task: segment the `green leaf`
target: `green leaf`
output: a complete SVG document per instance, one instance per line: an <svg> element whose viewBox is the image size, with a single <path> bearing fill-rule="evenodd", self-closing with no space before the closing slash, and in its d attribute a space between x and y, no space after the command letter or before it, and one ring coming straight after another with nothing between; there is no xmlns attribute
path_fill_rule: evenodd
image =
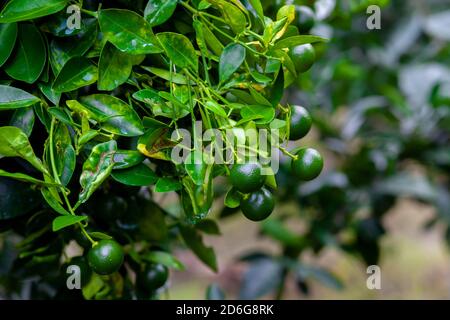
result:
<svg viewBox="0 0 450 320"><path fill-rule="evenodd" d="M196 185L201 185L204 183L205 179L206 168L207 166L203 158L203 154L200 152L193 151L186 157L185 162L184 161L186 171Z"/></svg>
<svg viewBox="0 0 450 320"><path fill-rule="evenodd" d="M247 21L245 16L243 12L238 8L234 5L230 3L225 0L208 0L209 3L211 3L221 11L222 15L225 20L231 27L233 31L237 34L243 31L247 25Z"/></svg>
<svg viewBox="0 0 450 320"><path fill-rule="evenodd" d="M72 176L75 169L76 161L76 156L74 148L72 145L72 143L69 131L66 125L62 123L59 123L54 133L54 147L56 167L60 180L63 186L67 186L70 181Z"/></svg>
<svg viewBox="0 0 450 320"><path fill-rule="evenodd" d="M0 176L3 177L14 179L19 181L26 182L37 185L42 186L57 186L57 184L52 183L48 183L44 181L37 179L26 174L20 173L11 173L4 170L0 169Z"/></svg>
<svg viewBox="0 0 450 320"><path fill-rule="evenodd" d="M8 24L0 24L0 68L4 64L11 54L14 48L17 36L18 29L16 23L10 23Z"/></svg>
<svg viewBox="0 0 450 320"><path fill-rule="evenodd" d="M145 8L144 12L144 16L151 26L156 26L161 24L167 21L173 14L176 8L177 4L177 0L149 0Z"/></svg>
<svg viewBox="0 0 450 320"><path fill-rule="evenodd" d="M221 233L218 225L215 220L209 219L203 219L197 223L196 226L197 229L206 234L213 235L221 235Z"/></svg>
<svg viewBox="0 0 450 320"><path fill-rule="evenodd" d="M104 233L100 232L90 232L89 234L92 238L101 240L106 239L104 240L112 239L114 238Z"/></svg>
<svg viewBox="0 0 450 320"><path fill-rule="evenodd" d="M228 118L228 116L224 109L224 107L216 102L212 100L208 100L204 105L206 108L215 114L225 118Z"/></svg>
<svg viewBox="0 0 450 320"><path fill-rule="evenodd" d="M105 94L93 94L93 95L81 97L80 100L81 104L86 108L93 118L101 123L102 128L107 131L118 135L127 136L137 136L143 134L143 128L141 120L133 108L118 98Z"/></svg>
<svg viewBox="0 0 450 320"><path fill-rule="evenodd" d="M241 195L237 189L233 188L231 188L227 193L224 200L224 205L230 208L235 208L239 207L241 199Z"/></svg>
<svg viewBox="0 0 450 320"><path fill-rule="evenodd" d="M30 106L40 101L40 99L20 89L10 86L0 85L0 110L5 109L11 109L22 108Z"/></svg>
<svg viewBox="0 0 450 320"><path fill-rule="evenodd" d="M116 9L108 9L99 11L98 17L101 31L103 32L105 38L113 44L120 50L132 54L145 54L160 53L162 51L157 44L157 40L152 31L150 24L142 17L133 11Z"/></svg>
<svg viewBox="0 0 450 320"><path fill-rule="evenodd" d="M113 169L124 169L132 167L139 164L145 160L145 156L140 153L139 151L129 150L117 150L114 155L114 165Z"/></svg>
<svg viewBox="0 0 450 320"><path fill-rule="evenodd" d="M165 177L158 179L158 180L155 187L155 191L163 193L167 192L176 191L180 190L182 188L182 184L177 180L176 180L172 178Z"/></svg>
<svg viewBox="0 0 450 320"><path fill-rule="evenodd" d="M75 90L79 88L87 86L96 82L98 77L98 72L97 67L90 62L87 58L81 57L74 57L69 60L63 67L59 73L53 84L52 89L58 92L67 92Z"/></svg>
<svg viewBox="0 0 450 320"><path fill-rule="evenodd" d="M205 246L201 235L198 231L191 227L181 225L180 230L182 237L186 244L194 253L200 260L213 270L217 272L217 265L216 256L213 248Z"/></svg>
<svg viewBox="0 0 450 320"><path fill-rule="evenodd" d="M10 219L18 217L28 213L37 207L41 205L41 198L39 194L32 185L11 179L0 177L0 188L1 192L0 201L0 220Z"/></svg>
<svg viewBox="0 0 450 320"><path fill-rule="evenodd" d="M92 194L103 182L110 174L114 165L114 154L117 149L116 141L113 140L98 144L93 148L90 155L83 165L82 172L80 178L80 183L82 190L79 195L79 202L82 203L86 202Z"/></svg>
<svg viewBox="0 0 450 320"><path fill-rule="evenodd" d="M31 135L34 125L35 119L35 115L32 107L26 107L28 108L23 108L15 110L10 121L10 125L13 126L20 128L28 137Z"/></svg>
<svg viewBox="0 0 450 320"><path fill-rule="evenodd" d="M7 23L19 21L23 21L30 20L49 15L53 14L65 8L69 1L70 0L10 0L3 9L0 14L0 23Z"/></svg>
<svg viewBox="0 0 450 320"><path fill-rule="evenodd" d="M65 216L59 216L54 219L52 225L52 231L56 232L57 231L64 228L78 223L87 219L87 216L63 215Z"/></svg>
<svg viewBox="0 0 450 320"><path fill-rule="evenodd" d="M171 81L176 84L179 84L184 85L188 84L188 80L185 76L181 74L175 73L170 74L170 71L158 68L152 67L148 67L142 66L142 68L163 79L167 81ZM191 80L191 84L195 84L192 82Z"/></svg>
<svg viewBox="0 0 450 320"><path fill-rule="evenodd" d="M265 124L269 123L274 119L275 115L275 110L274 108L270 106L256 105L251 105L243 108L242 108L240 112L243 119L251 118L255 117L259 117L259 119L254 121L256 122L254 123L261 124Z"/></svg>
<svg viewBox="0 0 450 320"><path fill-rule="evenodd" d="M292 231L284 226L282 222L276 219L266 219L261 225L261 232L264 234L269 236L275 240L281 243L285 246L294 247L301 247L304 243L301 236L296 234Z"/></svg>
<svg viewBox="0 0 450 320"><path fill-rule="evenodd" d="M41 191L42 195L44 199L50 207L58 213L62 215L70 215L70 214L59 202L52 194L51 190L46 188L42 188Z"/></svg>
<svg viewBox="0 0 450 320"><path fill-rule="evenodd" d="M61 93L58 93L54 91L51 87L52 87L52 84L50 83L47 84L43 83L38 83L38 86L40 90L48 100L56 106L57 105L59 105L59 102L61 97Z"/></svg>
<svg viewBox="0 0 450 320"><path fill-rule="evenodd" d="M53 116L60 121L68 125L74 125L74 122L71 116L65 109L57 107L52 107L47 109L47 111Z"/></svg>
<svg viewBox="0 0 450 320"><path fill-rule="evenodd" d="M198 60L197 55L193 46L190 40L185 36L180 34L169 32L165 32L163 33L159 33L157 36L161 44L170 60L176 65L181 68L186 68L191 67L194 71L198 71Z"/></svg>
<svg viewBox="0 0 450 320"><path fill-rule="evenodd" d="M132 56L119 50L113 45L107 42L101 51L101 55L99 61L99 70L98 89L112 91L120 85L124 83L128 79L130 75L132 70L133 62Z"/></svg>
<svg viewBox="0 0 450 320"><path fill-rule="evenodd" d="M294 36L282 39L275 43L274 47L272 48L275 50L279 49L290 48L299 45L306 44L310 44L320 42L327 42L328 40L324 38L318 36L310 35L297 35L299 36Z"/></svg>
<svg viewBox="0 0 450 320"><path fill-rule="evenodd" d="M142 163L127 169L115 170L111 173L112 177L117 181L126 185L137 186L146 186L154 184L157 182L158 178L154 172L146 165Z"/></svg>
<svg viewBox="0 0 450 320"><path fill-rule="evenodd" d="M14 79L29 83L33 83L38 79L44 68L46 60L46 52L47 52L44 40L38 29L32 24L20 24L18 30L18 37L15 50L4 67L5 72Z"/></svg>
<svg viewBox="0 0 450 320"><path fill-rule="evenodd" d="M262 5L260 0L249 0L250 3L253 8L262 22L264 23L264 14Z"/></svg>
<svg viewBox="0 0 450 320"><path fill-rule="evenodd" d="M261 105L268 106L272 106L271 102L270 102L260 93L250 86L249 89L251 95L256 103Z"/></svg>
<svg viewBox="0 0 450 320"><path fill-rule="evenodd" d="M153 263L165 265L167 267L182 271L185 270L185 266L174 256L169 253L161 251L152 251L141 257L145 260Z"/></svg>
<svg viewBox="0 0 450 320"><path fill-rule="evenodd" d="M4 127L0 127L0 156L11 157L20 157L27 161L37 169L43 173L47 173L47 170L44 166L39 158L37 158L29 142L26 134L20 129L16 127L10 126L6 126Z"/></svg>
<svg viewBox="0 0 450 320"><path fill-rule="evenodd" d="M229 79L232 75L241 65L245 59L246 54L246 50L243 46L239 44L231 43L225 47L220 57L219 66L219 78L221 83Z"/></svg>

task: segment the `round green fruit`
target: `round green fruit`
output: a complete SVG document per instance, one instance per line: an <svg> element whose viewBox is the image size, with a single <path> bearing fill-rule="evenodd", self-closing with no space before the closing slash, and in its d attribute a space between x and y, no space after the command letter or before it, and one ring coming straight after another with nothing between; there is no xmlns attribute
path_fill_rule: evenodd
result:
<svg viewBox="0 0 450 320"><path fill-rule="evenodd" d="M150 264L145 267L144 271L138 274L137 281L138 285L144 290L149 292L153 292L158 289L162 287L166 282L168 278L168 271L167 267L161 264Z"/></svg>
<svg viewBox="0 0 450 320"><path fill-rule="evenodd" d="M232 185L239 191L243 193L249 193L260 189L264 185L266 176L262 175L262 168L260 164L255 162L256 163L251 163L237 164L233 165L230 171L230 180Z"/></svg>
<svg viewBox="0 0 450 320"><path fill-rule="evenodd" d="M97 273L101 275L106 275L111 274L118 270L122 264L124 259L124 252L120 244L113 240L100 240L95 246L90 249L87 256L89 264L93 270Z"/></svg>
<svg viewBox="0 0 450 320"><path fill-rule="evenodd" d="M303 34L308 32L311 30L315 23L315 16L314 11L310 8L306 6L296 6L296 14L298 18L297 20L297 24L299 31L299 32Z"/></svg>
<svg viewBox="0 0 450 320"><path fill-rule="evenodd" d="M309 70L312 66L316 60L316 56L314 48L311 44L304 44L302 45L298 45L292 48L290 52L290 56L295 66L296 71L299 73L303 73Z"/></svg>
<svg viewBox="0 0 450 320"><path fill-rule="evenodd" d="M320 153L316 150L312 148L304 148L299 150L296 154L298 158L292 161L292 170L296 176L302 180L307 181L313 180L315 178L319 175L323 168L323 159Z"/></svg>
<svg viewBox="0 0 450 320"><path fill-rule="evenodd" d="M290 140L297 140L302 138L307 135L311 128L312 124L312 119L310 114L304 107L300 106L291 106L290 130Z"/></svg>
<svg viewBox="0 0 450 320"><path fill-rule="evenodd" d="M260 190L253 192L246 197L241 200L240 206L244 216L250 220L255 221L260 221L266 219L272 212L274 208L275 202L272 194L269 190L265 188L261 188Z"/></svg>

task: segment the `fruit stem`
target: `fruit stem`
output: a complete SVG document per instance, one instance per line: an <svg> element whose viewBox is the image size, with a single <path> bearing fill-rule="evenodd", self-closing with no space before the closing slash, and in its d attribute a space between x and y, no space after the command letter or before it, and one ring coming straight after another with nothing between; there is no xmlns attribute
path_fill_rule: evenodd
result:
<svg viewBox="0 0 450 320"><path fill-rule="evenodd" d="M294 160L297 160L298 159L298 155L295 155L289 152L288 150L281 146L278 147L281 152L286 155L290 157Z"/></svg>

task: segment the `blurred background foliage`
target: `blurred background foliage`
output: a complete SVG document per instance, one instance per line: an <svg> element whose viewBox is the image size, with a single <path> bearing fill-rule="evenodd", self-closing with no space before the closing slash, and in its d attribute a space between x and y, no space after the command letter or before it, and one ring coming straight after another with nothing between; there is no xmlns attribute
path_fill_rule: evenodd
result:
<svg viewBox="0 0 450 320"><path fill-rule="evenodd" d="M309 33L330 38L329 44L315 46L318 61L309 72L301 74L285 99L288 103L305 105L314 116L314 131L307 137L308 143L323 152L326 163L324 172L317 180L300 184L289 175L289 164L286 158L277 177L279 204L276 213L268 220L256 226L258 237L250 242L238 244L246 254L229 257L229 261L239 260L231 268L220 264L227 258L220 258L233 248L219 246L219 275L209 276L200 268L198 273L180 247L178 254L187 267L182 276L176 272L172 281L171 298L199 298L198 292L180 284L197 282L202 285L211 279L219 283L208 286L206 296L211 299L232 298L294 298L308 295L311 286L318 282L337 291L355 284L332 273L333 265L319 266L310 258L331 247L369 265L380 263L380 244L386 234L384 220L388 212L405 197L433 207L432 213L426 215L425 227L431 228L436 224L442 225L450 243L450 199L449 188L450 146L449 142L450 118L450 2L446 0L315 0L298 0L293 3L311 8L315 14L314 24ZM27 298L40 298L52 296L57 277L48 277L36 287L27 276L37 272L26 267L27 260L17 262L17 236L9 234L0 241L0 297ZM242 235L250 232L233 209L223 208L222 197L215 205L215 217L223 221L235 221L238 226L221 234L224 242L229 237L250 241ZM381 30L369 30L366 25L368 5L378 4L381 9ZM268 15L273 15L286 1L262 0ZM170 212L180 210L170 198L154 199ZM136 220L124 222L124 228L138 228L140 217L130 217ZM214 224L205 223L204 231L213 234L219 233ZM114 195L129 196L124 190L110 190ZM50 270L46 264L42 273L58 274L57 270ZM110 206L120 211L121 205L111 200ZM217 194L226 189L218 183ZM209 239L214 245L222 240ZM366 286L364 277L361 282L357 286ZM18 271L11 273L12 263ZM47 255L44 259L59 259ZM290 292L289 287L295 287L295 293ZM427 264L425 256L420 265ZM399 219L396 224L407 223Z"/></svg>

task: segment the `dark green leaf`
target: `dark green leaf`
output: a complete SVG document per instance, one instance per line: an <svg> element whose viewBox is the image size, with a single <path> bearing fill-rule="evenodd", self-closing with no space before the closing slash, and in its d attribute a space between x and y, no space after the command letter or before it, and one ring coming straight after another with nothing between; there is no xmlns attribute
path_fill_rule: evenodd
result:
<svg viewBox="0 0 450 320"><path fill-rule="evenodd" d="M112 177L117 181L122 183L126 185L137 186L146 186L154 184L157 182L158 178L154 172L146 165L142 163L127 169L115 170L111 173Z"/></svg>
<svg viewBox="0 0 450 320"><path fill-rule="evenodd" d="M98 13L100 28L106 39L115 45L120 51L132 54L145 54L158 53L162 51L157 44L157 41L152 31L150 24L142 17L133 11L114 9L109 9L105 10L102 10Z"/></svg>
<svg viewBox="0 0 450 320"><path fill-rule="evenodd" d="M41 192L43 197L49 206L58 213L62 215L70 215L70 214L52 194L52 191L49 190L51 189L43 188L42 187Z"/></svg>
<svg viewBox="0 0 450 320"><path fill-rule="evenodd" d="M184 75L175 73L173 73L171 75L170 71L158 68L141 66L143 67L142 68L163 79L167 81L171 81L176 84L180 84L183 85L188 84L188 80L187 79ZM195 84L192 82L191 80L191 84Z"/></svg>
<svg viewBox="0 0 450 320"><path fill-rule="evenodd" d="M214 271L217 271L217 265L216 256L213 249L204 245L203 240L201 234L191 227L180 225L180 231L182 236L186 244L196 255L200 260L208 266Z"/></svg>
<svg viewBox="0 0 450 320"><path fill-rule="evenodd" d="M239 296L240 299L251 299L249 300L260 298L274 291L279 285L281 280L282 266L276 261L270 258L260 258L252 262L250 266L244 274Z"/></svg>
<svg viewBox="0 0 450 320"><path fill-rule="evenodd" d="M260 105L252 105L244 107L240 110L242 118L246 119L248 118L259 117L259 119L254 121L258 124L265 124L270 122L274 119L275 115L275 109L272 107Z"/></svg>
<svg viewBox="0 0 450 320"><path fill-rule="evenodd" d="M28 137L30 136L33 129L34 124L35 120L35 115L32 107L27 107L29 108L23 108L15 110L11 119L10 124L12 126L14 126L20 128Z"/></svg>
<svg viewBox="0 0 450 320"><path fill-rule="evenodd" d="M81 104L88 110L93 118L101 123L102 128L107 131L116 134L126 136L137 136L143 134L143 127L139 117L132 107L116 97L104 94L96 94L88 96L82 97L80 99Z"/></svg>
<svg viewBox="0 0 450 320"><path fill-rule="evenodd" d="M146 6L144 13L145 18L149 22L152 27L159 25L167 21L171 17L175 10L177 5L177 0L149 0Z"/></svg>
<svg viewBox="0 0 450 320"><path fill-rule="evenodd" d="M82 203L86 202L92 194L103 182L110 174L114 165L114 154L117 149L116 141L112 140L97 145L93 148L90 155L83 165L82 173L80 177L80 183L82 190L79 195L79 202Z"/></svg>
<svg viewBox="0 0 450 320"><path fill-rule="evenodd" d="M66 186L69 182L72 176L75 169L76 161L76 156L75 151L73 147L69 131L66 125L60 122L56 128L54 135L54 147L56 167L62 185Z"/></svg>
<svg viewBox="0 0 450 320"><path fill-rule="evenodd" d="M67 92L75 90L82 87L87 86L96 82L98 77L98 71L96 66L92 64L89 60L83 57L74 57L67 62L63 67L59 73L53 84L52 88L57 92Z"/></svg>
<svg viewBox="0 0 450 320"><path fill-rule="evenodd" d="M139 164L143 161L145 160L145 156L140 153L139 151L127 150L117 150L114 155L114 169L124 169L132 167Z"/></svg>
<svg viewBox="0 0 450 320"><path fill-rule="evenodd" d="M164 193L165 192L177 191L181 189L182 187L181 183L177 180L170 178L165 177L158 179L158 180L155 187L155 191L158 192Z"/></svg>
<svg viewBox="0 0 450 320"><path fill-rule="evenodd" d="M10 0L3 9L0 14L0 23L5 23L30 20L49 15L53 14L65 8L69 1L70 0Z"/></svg>
<svg viewBox="0 0 450 320"><path fill-rule="evenodd" d="M221 82L228 80L231 76L241 65L245 59L246 54L246 50L242 45L233 43L225 47L220 57L219 68L219 78Z"/></svg>
<svg viewBox="0 0 450 320"><path fill-rule="evenodd" d="M54 219L52 225L52 229L53 231L57 231L64 228L78 223L87 219L87 216L86 216L85 216L63 215L65 216L59 216Z"/></svg>
<svg viewBox="0 0 450 320"><path fill-rule="evenodd" d="M40 195L30 184L6 178L0 177L0 220L10 219L18 217L26 214L37 207L41 204Z"/></svg>
<svg viewBox="0 0 450 320"><path fill-rule="evenodd" d="M0 24L0 68L4 64L13 51L17 36L17 23L10 23L8 24Z"/></svg>
<svg viewBox="0 0 450 320"><path fill-rule="evenodd" d="M16 88L10 86L0 85L0 109L11 109L22 108L30 106L40 101L40 99L20 89Z"/></svg>
<svg viewBox="0 0 450 320"><path fill-rule="evenodd" d="M186 68L191 67L194 71L198 71L198 60L197 55L193 46L190 40L186 37L180 34L169 32L165 32L163 33L159 33L157 36L169 59L171 59L174 64L181 68Z"/></svg>
<svg viewBox="0 0 450 320"><path fill-rule="evenodd" d="M32 24L20 24L18 30L18 37L15 50L4 67L5 72L14 79L24 81L28 83L33 83L38 79L44 68L46 61L46 52L47 52L44 40L38 29Z"/></svg>
<svg viewBox="0 0 450 320"><path fill-rule="evenodd" d="M75 123L74 122L70 114L64 109L57 107L53 107L48 109L48 112L57 119L62 122L68 125L72 125Z"/></svg>

